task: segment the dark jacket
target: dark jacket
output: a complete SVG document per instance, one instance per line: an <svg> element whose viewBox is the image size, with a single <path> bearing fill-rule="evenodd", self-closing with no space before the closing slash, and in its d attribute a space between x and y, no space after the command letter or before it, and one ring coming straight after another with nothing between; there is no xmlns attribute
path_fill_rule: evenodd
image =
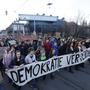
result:
<svg viewBox="0 0 90 90"><path fill-rule="evenodd" d="M90 46L90 42L86 42L85 44L86 48L89 48Z"/></svg>
<svg viewBox="0 0 90 90"><path fill-rule="evenodd" d="M77 53L79 52L79 48L75 47L77 48L74 48L74 52Z"/></svg>
<svg viewBox="0 0 90 90"><path fill-rule="evenodd" d="M13 68L15 66L19 66L23 64L25 64L24 56L23 58L21 55L20 60L19 62L15 56L14 60L12 60L10 66L8 67Z"/></svg>
<svg viewBox="0 0 90 90"><path fill-rule="evenodd" d="M66 53L67 45L68 44L64 44L64 45L59 47L59 55L64 55L68 53Z"/></svg>
<svg viewBox="0 0 90 90"><path fill-rule="evenodd" d="M67 47L66 52L68 54L73 54L74 52L74 48L73 50L69 47Z"/></svg>

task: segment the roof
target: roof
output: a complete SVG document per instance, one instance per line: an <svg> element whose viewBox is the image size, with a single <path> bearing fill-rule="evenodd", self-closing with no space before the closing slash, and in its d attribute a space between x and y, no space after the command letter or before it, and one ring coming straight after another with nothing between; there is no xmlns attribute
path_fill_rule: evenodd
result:
<svg viewBox="0 0 90 90"><path fill-rule="evenodd" d="M51 22L56 21L58 20L58 17L56 16L50 16L40 15L36 15L24 14L19 14L19 20L24 21L35 21L33 20L38 21L53 21Z"/></svg>

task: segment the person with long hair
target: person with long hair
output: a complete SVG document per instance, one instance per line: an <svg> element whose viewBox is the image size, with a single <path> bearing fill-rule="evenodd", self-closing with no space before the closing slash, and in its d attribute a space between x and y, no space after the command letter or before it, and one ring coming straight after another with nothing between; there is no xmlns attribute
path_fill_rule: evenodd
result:
<svg viewBox="0 0 90 90"><path fill-rule="evenodd" d="M77 53L82 51L81 45L81 41L76 41L75 44L74 48L74 52ZM79 68L80 64L76 65L75 66L75 70L79 70Z"/></svg>
<svg viewBox="0 0 90 90"><path fill-rule="evenodd" d="M16 51L15 56L15 57L12 61L9 67L12 68L18 68L19 66L23 66L25 64L24 59L24 57L22 56L20 51ZM14 86L17 90L21 90L21 86L19 86L15 85L12 81L12 86Z"/></svg>
<svg viewBox="0 0 90 90"><path fill-rule="evenodd" d="M66 53L69 54L73 54L74 52L74 44L75 43L71 42L67 44ZM72 66L69 67L69 72L73 73Z"/></svg>

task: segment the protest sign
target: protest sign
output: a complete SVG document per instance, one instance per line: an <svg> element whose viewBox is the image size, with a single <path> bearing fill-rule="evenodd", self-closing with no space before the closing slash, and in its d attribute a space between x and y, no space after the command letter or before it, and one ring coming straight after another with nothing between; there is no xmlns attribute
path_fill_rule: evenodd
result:
<svg viewBox="0 0 90 90"><path fill-rule="evenodd" d="M55 72L57 70L62 68L71 66L79 64L84 62L88 60L89 57L90 59L90 48L88 49L87 49L84 51L72 54L70 54L59 56L55 56L46 61L36 62L37 63L33 62L35 63L25 65L21 67L11 69L6 71L6 73L12 80L16 85L21 86L25 85L27 83L33 79L40 77L44 75L46 75L50 73Z"/></svg>

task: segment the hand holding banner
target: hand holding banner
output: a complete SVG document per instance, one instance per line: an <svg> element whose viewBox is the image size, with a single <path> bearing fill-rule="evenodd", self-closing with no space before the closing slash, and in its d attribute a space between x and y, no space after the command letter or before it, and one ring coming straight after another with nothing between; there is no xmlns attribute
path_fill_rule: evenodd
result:
<svg viewBox="0 0 90 90"><path fill-rule="evenodd" d="M35 62L31 64L29 64L16 68L11 69L6 71L6 73L12 80L16 85L21 86L25 85L27 83L33 79L37 78L44 75L54 72L59 69L62 68L71 66L79 64L84 62L88 60L89 57L90 59L90 48L86 49L85 51L76 53L74 54L70 54L59 56L55 56L46 61L38 62L35 63Z"/></svg>

